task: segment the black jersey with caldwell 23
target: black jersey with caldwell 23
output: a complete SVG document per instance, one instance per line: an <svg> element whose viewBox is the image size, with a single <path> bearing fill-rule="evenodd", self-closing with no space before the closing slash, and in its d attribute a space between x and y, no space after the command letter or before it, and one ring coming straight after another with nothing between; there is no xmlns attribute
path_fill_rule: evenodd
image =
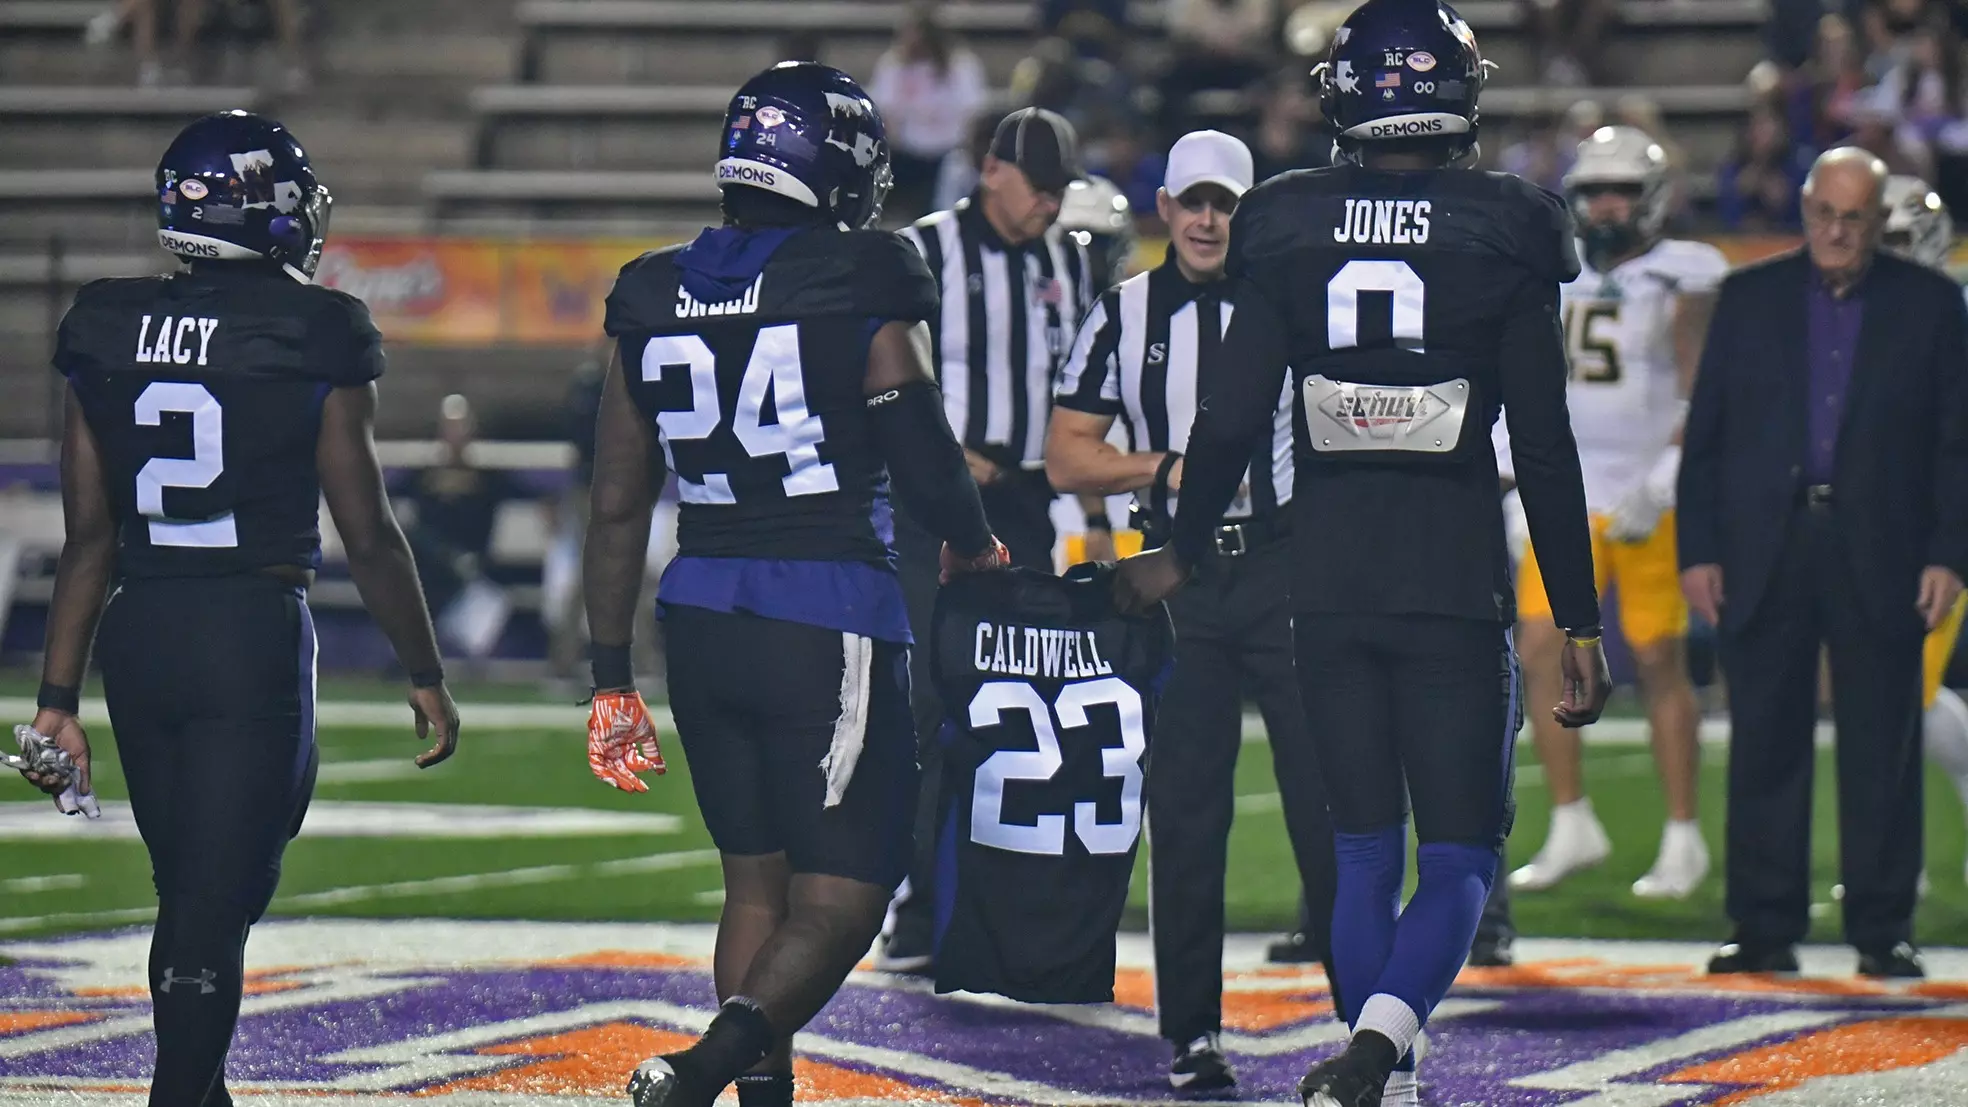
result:
<svg viewBox="0 0 1968 1107"><path fill-rule="evenodd" d="M118 575L127 578L224 575L278 565L313 567L319 560L317 444L322 405L331 387L363 385L384 371L381 338L360 299L297 280L279 268L228 264L160 277L98 280L83 287L61 324L54 366L68 379L101 450L119 521Z"/></svg>
<svg viewBox="0 0 1968 1107"><path fill-rule="evenodd" d="M1432 614L1511 622L1514 602L1490 430L1501 407L1508 419L1517 474L1557 622L1569 628L1598 623L1582 481L1565 402L1567 368L1557 314L1558 286L1578 273L1570 218L1561 199L1514 176L1469 170L1381 171L1348 165L1281 175L1248 192L1233 219L1229 263L1238 308L1225 338L1220 376L1191 433L1175 545L1191 565L1198 562L1277 403L1281 376L1290 367L1296 387L1294 533L1300 567L1291 592L1294 610L1311 613Z"/></svg>
<svg viewBox="0 0 1968 1107"><path fill-rule="evenodd" d="M1113 995L1115 935L1125 903L1142 821L1142 790L1157 697L1172 656L1173 632L1164 607L1133 617L1118 615L1110 601L1111 569L1061 578L1023 569L956 577L938 595L932 661L937 688L952 715L944 729L938 842L935 975L937 991L991 992L1028 1002L1111 1002Z"/></svg>

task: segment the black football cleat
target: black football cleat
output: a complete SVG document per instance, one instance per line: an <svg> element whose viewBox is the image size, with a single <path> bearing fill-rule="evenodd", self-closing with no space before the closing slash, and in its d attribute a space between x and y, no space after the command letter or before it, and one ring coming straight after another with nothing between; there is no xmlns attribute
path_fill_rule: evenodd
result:
<svg viewBox="0 0 1968 1107"><path fill-rule="evenodd" d="M679 1073L672 1063L679 1055L666 1055L651 1058L641 1063L630 1077L627 1090L634 1107L712 1107L723 1088L709 1090L709 1094L692 1086L694 1082Z"/></svg>
<svg viewBox="0 0 1968 1107"><path fill-rule="evenodd" d="M1217 1034L1200 1036L1186 1045L1176 1044L1168 1078L1171 1088L1186 1095L1195 1095L1235 1088L1236 1076L1222 1052Z"/></svg>
<svg viewBox="0 0 1968 1107"><path fill-rule="evenodd" d="M1347 1050L1312 1067L1298 1082L1298 1091L1303 1107L1382 1107L1388 1075L1369 1055L1350 1044Z"/></svg>
<svg viewBox="0 0 1968 1107"><path fill-rule="evenodd" d="M1294 931L1271 943L1267 948L1267 962L1277 964L1293 964L1316 963L1321 959L1318 951L1314 948L1308 935L1302 931Z"/></svg>
<svg viewBox="0 0 1968 1107"><path fill-rule="evenodd" d="M1909 942L1900 942L1888 947L1863 947L1859 948L1858 972L1861 976L1875 978L1919 979L1926 977L1919 951Z"/></svg>
<svg viewBox="0 0 1968 1107"><path fill-rule="evenodd" d="M1472 944L1467 963L1470 967L1485 968L1506 968L1515 965L1512 938L1507 935L1488 935L1479 933Z"/></svg>
<svg viewBox="0 0 1968 1107"><path fill-rule="evenodd" d="M1744 973L1796 973L1800 969L1794 946L1788 943L1762 941L1738 938L1719 947L1708 963L1707 972L1714 975Z"/></svg>

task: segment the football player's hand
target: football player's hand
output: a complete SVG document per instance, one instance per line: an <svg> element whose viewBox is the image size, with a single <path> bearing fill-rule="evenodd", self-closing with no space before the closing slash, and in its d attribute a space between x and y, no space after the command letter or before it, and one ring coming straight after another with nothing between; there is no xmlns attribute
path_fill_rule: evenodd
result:
<svg viewBox="0 0 1968 1107"><path fill-rule="evenodd" d="M1553 716L1563 727L1574 729L1588 725L1599 720L1611 692L1611 681L1602 645L1597 638L1584 642L1568 638L1561 655L1563 694L1560 704L1553 709Z"/></svg>
<svg viewBox="0 0 1968 1107"><path fill-rule="evenodd" d="M663 775L667 769L660 751L657 734L640 693L632 689L595 692L591 708L588 737L588 753L591 771L601 781L623 791L646 792L649 787L636 775L645 771Z"/></svg>
<svg viewBox="0 0 1968 1107"><path fill-rule="evenodd" d="M1011 558L1007 548L993 535L989 548L984 553L968 558L956 554L947 543L941 548L939 583L948 583L952 577L963 574L1009 568L1011 564Z"/></svg>
<svg viewBox="0 0 1968 1107"><path fill-rule="evenodd" d="M1117 559L1117 548L1112 530L1088 528L1084 533L1082 561L1099 563L1112 562Z"/></svg>
<svg viewBox="0 0 1968 1107"><path fill-rule="evenodd" d="M91 771L91 752L86 734L76 718L62 711L43 709L38 712L31 727L15 727L15 737L21 751L20 755L0 754L0 761L19 770L25 779L52 798L58 810L69 815L80 813L90 818L100 818L100 810L93 794Z"/></svg>
<svg viewBox="0 0 1968 1107"><path fill-rule="evenodd" d="M419 768L428 768L448 759L456 750L459 734L459 715L448 689L442 683L428 688L412 688L408 701L413 713L417 737L421 740L435 736L435 744L429 750L414 759Z"/></svg>
<svg viewBox="0 0 1968 1107"><path fill-rule="evenodd" d="M1172 546L1163 547L1134 555L1118 561L1114 584L1114 604L1123 614L1138 614L1146 611L1175 593L1188 579L1189 569L1181 563Z"/></svg>
<svg viewBox="0 0 1968 1107"><path fill-rule="evenodd" d="M1606 532L1607 537L1614 542L1633 544L1644 542L1653 535L1667 506L1658 500L1651 489L1643 483L1630 491L1614 505L1609 517Z"/></svg>
<svg viewBox="0 0 1968 1107"><path fill-rule="evenodd" d="M1954 571L1944 566L1931 565L1924 568L1920 577L1917 606L1923 617L1928 631L1937 628L1946 617L1963 591L1963 581Z"/></svg>
<svg viewBox="0 0 1968 1107"><path fill-rule="evenodd" d="M1681 573L1681 584L1684 595L1691 608L1700 614L1712 626L1720 626L1720 612L1725 602L1723 570L1719 564L1708 563L1691 566Z"/></svg>
<svg viewBox="0 0 1968 1107"><path fill-rule="evenodd" d="M1002 475L1002 469L994 462L976 452L966 448L965 453L967 465L975 483L981 487L996 482Z"/></svg>

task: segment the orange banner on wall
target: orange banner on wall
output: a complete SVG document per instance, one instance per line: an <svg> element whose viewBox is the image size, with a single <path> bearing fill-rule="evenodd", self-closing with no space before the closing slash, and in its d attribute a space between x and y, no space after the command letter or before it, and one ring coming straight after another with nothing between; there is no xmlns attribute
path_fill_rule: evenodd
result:
<svg viewBox="0 0 1968 1107"><path fill-rule="evenodd" d="M317 275L318 282L362 298L368 305L379 328L390 341L432 345L545 344L579 347L601 337L604 300L621 267L639 254L667 243L656 241L517 241L429 238L337 238L326 248Z"/></svg>
<svg viewBox="0 0 1968 1107"><path fill-rule="evenodd" d="M605 298L622 266L642 253L670 243L660 240L523 240L353 237L335 239L326 249L317 276L319 283L356 295L367 303L379 328L391 342L446 346L533 345L584 346L601 338ZM1745 264L1797 246L1798 238L1774 235L1709 237L1734 264ZM1138 266L1160 264L1166 242L1145 239L1139 243Z"/></svg>

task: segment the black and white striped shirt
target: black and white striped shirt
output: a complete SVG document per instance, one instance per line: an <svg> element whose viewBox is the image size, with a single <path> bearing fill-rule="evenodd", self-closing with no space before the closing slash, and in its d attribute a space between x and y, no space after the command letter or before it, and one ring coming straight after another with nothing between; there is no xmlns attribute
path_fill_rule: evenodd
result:
<svg viewBox="0 0 1968 1107"><path fill-rule="evenodd" d="M1200 395L1207 395L1211 375L1217 370L1222 336L1231 321L1230 282L1191 283L1178 269L1172 251L1161 266L1131 278L1099 298L1078 334L1063 372L1057 396L1059 406L1092 414L1120 417L1133 451L1184 451ZM1270 438L1254 454L1244 482L1249 492L1238 496L1224 517L1230 519L1269 515L1290 501L1293 488L1293 405L1289 378L1281 391Z"/></svg>
<svg viewBox="0 0 1968 1107"><path fill-rule="evenodd" d="M940 310L931 320L933 356L947 416L954 433L966 447L999 462L1036 470L1043 465L1044 442L1058 367L1096 289L1087 288L1090 268L1085 250L1056 227L1034 240L1014 247L1005 243L985 219L976 195L950 210L929 215L902 232L922 253L941 291Z"/></svg>

